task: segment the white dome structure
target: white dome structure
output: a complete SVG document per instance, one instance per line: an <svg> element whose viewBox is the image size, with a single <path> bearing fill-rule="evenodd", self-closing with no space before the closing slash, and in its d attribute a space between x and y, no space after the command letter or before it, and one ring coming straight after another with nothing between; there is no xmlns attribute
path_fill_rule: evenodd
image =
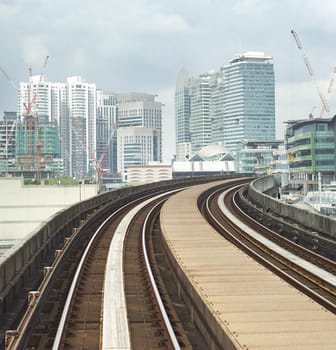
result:
<svg viewBox="0 0 336 350"><path fill-rule="evenodd" d="M228 149L223 146L215 144L211 144L204 147L196 154L192 157L192 160L201 160L199 159L206 160L232 160L234 159L230 153Z"/></svg>

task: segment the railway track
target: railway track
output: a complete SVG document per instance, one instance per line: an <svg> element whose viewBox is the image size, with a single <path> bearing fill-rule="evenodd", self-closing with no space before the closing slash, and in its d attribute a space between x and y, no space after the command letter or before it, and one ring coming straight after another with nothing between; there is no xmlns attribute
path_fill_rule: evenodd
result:
<svg viewBox="0 0 336 350"><path fill-rule="evenodd" d="M297 246L304 247L309 251L313 251L318 256L324 256L329 260L336 261L336 239L326 232L321 232L313 231L308 227L302 225L287 217L285 218L280 216L275 212L268 209L261 208L249 198L248 193L247 186L244 186L237 194L236 192L235 200L239 206L249 217L252 218L268 227L270 222L272 225L272 229L281 236L286 238L296 244ZM320 267L328 270L328 263ZM303 251L300 249L297 253L302 255ZM319 259L316 259L315 264L319 264ZM244 215L240 216L244 221ZM334 272L331 269L330 272Z"/></svg>
<svg viewBox="0 0 336 350"><path fill-rule="evenodd" d="M207 346L193 322L193 317L186 307L165 260L166 256L160 243L159 221L160 205L172 193L134 201L117 210L95 230L94 235L86 226L86 235L92 237L74 246L68 256L68 260L62 262L62 268L47 288L48 296L42 298L40 293L31 293L30 305L33 309L41 298L44 302L39 304L37 316L31 318L26 326L27 336L22 336L22 330L9 332L8 350L16 348L53 349L71 348L80 349L116 348L117 344L111 345L110 341L122 332L126 343L118 344L119 348L146 349L203 349ZM211 216L210 220L218 231L263 264L330 310L335 312L336 295L334 283L326 283L289 263L245 233L223 214L222 210L218 207L218 199L223 189L219 189L204 200L198 199L205 217ZM259 232L264 230L269 240L275 234L265 227L260 228L258 222L252 221L239 210L240 221L258 228ZM238 210L234 201L234 192L226 188L225 202L231 213ZM105 271L120 269L118 282L107 284ZM122 308L116 308L114 316L109 316L111 305L116 305L115 301L120 298L123 292ZM111 251L123 251L118 261L108 262ZM108 287L115 284L121 285L122 292ZM70 244L71 237L65 241L65 251ZM48 276L55 268L45 269ZM329 270L334 271L335 266L330 262ZM82 228L74 230L73 235L79 232ZM202 328L207 329L204 319ZM217 337L212 335L214 345ZM120 246L112 245L115 240ZM277 237L277 245L281 238ZM305 259L308 253L304 252ZM313 259L318 259L314 254ZM80 253L85 250L85 254Z"/></svg>
<svg viewBox="0 0 336 350"><path fill-rule="evenodd" d="M270 229L250 218L240 210L234 199L237 194L237 189L229 190L224 197L225 205L228 211L239 220L243 223L238 225L232 222L232 217L228 218L219 207L218 202L220 194L223 191L219 189L208 197L202 208L203 214L220 233L248 254L291 284L331 311L336 313L336 288L334 279L332 275L336 270L336 264L332 261L316 254L292 242L277 234ZM272 249L270 243L261 243L262 239L257 239L246 232L244 226L246 224L252 228L268 240L274 242L279 246L287 250L281 255ZM295 254L303 257L306 261L310 261L319 266L325 266L330 273L326 271L322 271L316 267L319 273L309 271L311 264L306 268L302 267L296 262L297 258L288 259L291 251Z"/></svg>
<svg viewBox="0 0 336 350"><path fill-rule="evenodd" d="M184 326L175 309L176 299L173 301L164 283L165 277L160 276L161 267L156 266L152 272L149 266L157 264L157 257L162 257L154 240L155 234L159 226L159 209L163 199L161 197L140 203L136 201L123 207L115 212L101 224L88 243L82 256L80 252L85 248L73 248L72 254L68 254L68 260L62 263L62 269L49 285L47 294L38 307L40 311L37 316L24 318L26 325L17 332L8 331L7 349L27 348L32 349L61 349L65 348L90 349L109 348L107 338L114 334L109 328L109 321L105 330L103 319L108 318L107 304L114 304L114 300L110 300L111 294L122 292L107 289L106 285L105 270L110 269L106 265L113 240L118 231L125 231L125 241L121 244L124 252L122 256L123 266L123 281L125 288L125 302L127 313L124 318L128 321L127 328L130 334L126 334L132 349L187 349L198 348L191 344L186 334L190 329L190 325ZM39 294L36 294L32 307L38 303ZM197 336L192 334L193 341L198 341ZM68 291L69 279L72 282Z"/></svg>

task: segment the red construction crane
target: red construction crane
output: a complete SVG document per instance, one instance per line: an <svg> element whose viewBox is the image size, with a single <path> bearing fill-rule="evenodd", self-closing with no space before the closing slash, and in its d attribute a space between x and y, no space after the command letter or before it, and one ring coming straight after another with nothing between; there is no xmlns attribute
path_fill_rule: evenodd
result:
<svg viewBox="0 0 336 350"><path fill-rule="evenodd" d="M322 104L323 109L329 114L330 110L328 103L326 99L320 90L320 89L315 79L315 76L314 71L308 58L303 49L303 46L297 34L294 30L291 30L291 33L293 36L297 46L301 53L302 53L304 61L305 64L309 74L312 79L314 85L317 90L320 99Z"/></svg>
<svg viewBox="0 0 336 350"><path fill-rule="evenodd" d="M33 139L34 123L35 125L35 130L38 134L38 121L33 117L33 109L36 105L37 101L37 93L33 91L32 68L29 68L29 90L28 95L29 101L23 103L25 110L23 117L24 117L28 127L28 140L29 144L28 148L29 156L31 157L31 161L33 164ZM41 153L42 142L39 138L39 135L37 135L38 140L36 147L36 157L35 161L36 165L37 179L41 181L41 169L40 171ZM4 69L0 65L0 70L13 87L17 90L17 86L15 84ZM40 76L40 82L42 81L47 64L49 57L50 56L46 56L42 68Z"/></svg>

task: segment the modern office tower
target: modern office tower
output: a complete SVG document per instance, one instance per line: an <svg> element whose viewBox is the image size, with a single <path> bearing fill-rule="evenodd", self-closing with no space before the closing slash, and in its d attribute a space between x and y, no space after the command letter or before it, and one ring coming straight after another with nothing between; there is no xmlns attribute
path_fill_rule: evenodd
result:
<svg viewBox="0 0 336 350"><path fill-rule="evenodd" d="M101 90L97 90L97 125L96 129L97 135L97 160L101 162L101 166L110 173L117 173L117 138L116 134L117 126L117 95L114 93Z"/></svg>
<svg viewBox="0 0 336 350"><path fill-rule="evenodd" d="M191 150L193 154L199 151L203 147L209 145L211 142L211 124L210 111L211 89L210 90L211 82L211 74L201 74L198 78L194 78L190 79L190 123L191 145Z"/></svg>
<svg viewBox="0 0 336 350"><path fill-rule="evenodd" d="M158 131L159 136L158 141L159 148L158 159L160 162L162 159L162 103L155 101L155 95L144 93L136 93L132 93L118 94L117 100L118 104L118 128L129 127L138 127L151 128Z"/></svg>
<svg viewBox="0 0 336 350"><path fill-rule="evenodd" d="M176 161L183 161L191 157L191 147L190 124L190 96L189 79L188 72L182 68L179 73L177 79L175 93L175 124L176 146Z"/></svg>
<svg viewBox="0 0 336 350"><path fill-rule="evenodd" d="M223 70L221 69L218 73L211 86L211 101L210 106L211 128L212 126L211 133L211 144L223 145L225 144L224 137L224 116L225 100L224 87Z"/></svg>
<svg viewBox="0 0 336 350"><path fill-rule="evenodd" d="M130 166L138 166L147 165L151 162L156 161L160 161L160 131L156 129L143 127L121 127L117 129L118 166L118 173L120 173L125 181L127 181L127 168Z"/></svg>
<svg viewBox="0 0 336 350"><path fill-rule="evenodd" d="M223 137L224 145L232 151L236 151L238 144L242 139L271 141L275 140L275 106L274 75L272 57L260 52L247 52L232 59L229 64L223 68L224 98L223 115ZM217 117L220 118L220 113Z"/></svg>
<svg viewBox="0 0 336 350"><path fill-rule="evenodd" d="M318 190L318 181L319 173L322 184L328 184L336 179L336 154L335 150L336 146L336 116L330 119L324 118L309 119L296 121L288 121L286 131L286 145L289 163L289 170L292 184L299 184L303 185L306 191L311 191Z"/></svg>
<svg viewBox="0 0 336 350"><path fill-rule="evenodd" d="M86 176L89 172L94 171L96 155L96 84L83 82L80 76L75 76L67 78L68 127L67 135L61 135L62 139L69 137L69 144L65 146L69 152L69 175L81 179Z"/></svg>

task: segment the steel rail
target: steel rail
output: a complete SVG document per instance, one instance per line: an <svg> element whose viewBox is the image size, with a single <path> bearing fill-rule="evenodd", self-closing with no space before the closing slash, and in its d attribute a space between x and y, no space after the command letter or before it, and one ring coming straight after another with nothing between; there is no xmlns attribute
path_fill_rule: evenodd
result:
<svg viewBox="0 0 336 350"><path fill-rule="evenodd" d="M303 283L299 281L289 274L283 270L278 267L267 259L252 249L246 244L240 240L226 228L222 224L215 216L212 212L209 205L210 199L220 191L219 189L207 197L206 203L206 207L207 211L210 216L222 230L228 234L232 240L242 247L248 252L252 254L261 261L275 271L276 271L288 281L301 288L306 291L307 294L313 296L317 299L324 303L326 307L327 307L335 313L336 309L336 305L313 290ZM223 192L223 196L227 195L227 193L235 188L238 188L242 185L239 185Z"/></svg>
<svg viewBox="0 0 336 350"><path fill-rule="evenodd" d="M166 199L164 199L155 205L150 211L147 215L143 225L142 234L142 242L144 257L147 269L147 273L148 273L152 288L154 292L156 300L161 312L164 322L165 326L170 337L170 339L174 347L174 349L179 350L181 349L175 333L167 313L154 277L147 252L146 237L147 226L149 219L153 213Z"/></svg>
<svg viewBox="0 0 336 350"><path fill-rule="evenodd" d="M68 315L70 310L71 301L74 295L79 279L83 266L87 258L89 252L97 236L109 221L121 211L127 207L133 204L139 200L135 200L123 206L111 214L98 228L90 240L85 250L78 266L75 273L63 310L53 345L52 350L56 350L60 347L64 330L67 320Z"/></svg>
<svg viewBox="0 0 336 350"><path fill-rule="evenodd" d="M324 262L331 265L336 266L336 262L324 256L317 253L316 252L305 247L300 245L285 237L272 230L266 226L256 220L241 209L238 204L235 196L239 196L238 190L233 196L233 202L235 206L236 210L238 210L243 217L257 225L258 225L268 232L277 237L278 239L283 241L299 250L303 251L309 255ZM333 282L327 282L329 283L335 287L336 287L336 277L335 277ZM312 265L316 266L315 264ZM319 277L321 276L316 276Z"/></svg>
<svg viewBox="0 0 336 350"><path fill-rule="evenodd" d="M295 247L298 247L298 249L306 251L309 254L321 259L328 264L335 265L335 261L304 246L299 244L294 241L289 239L282 235L281 235L274 231L271 232L282 240L286 240L287 242ZM292 223L285 223L282 216L275 217L271 214L266 213L262 210L256 208L257 212L260 212L261 215L264 215L274 221L282 225L286 225L290 226L297 225L300 227L300 224ZM237 204L237 208L243 216L247 218L248 220L253 221L266 229L264 230L270 230L269 228L258 221L247 213ZM335 247L335 241L321 235L316 232L314 236L323 241L332 243ZM244 199L247 206L254 207L254 206L247 197ZM238 190L235 194L235 197L237 197L241 200L244 200L241 198L246 196L239 194ZM296 229L299 227L294 227L292 228ZM237 202L236 198L234 202Z"/></svg>

